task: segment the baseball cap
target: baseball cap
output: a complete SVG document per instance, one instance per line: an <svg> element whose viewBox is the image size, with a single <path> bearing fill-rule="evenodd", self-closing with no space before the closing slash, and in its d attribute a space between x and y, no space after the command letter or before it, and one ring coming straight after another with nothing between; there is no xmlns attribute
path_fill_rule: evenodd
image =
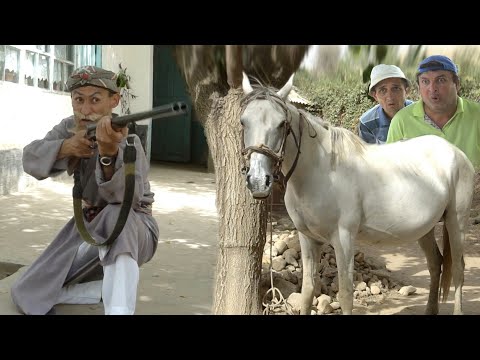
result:
<svg viewBox="0 0 480 360"><path fill-rule="evenodd" d="M428 57L421 62L420 63L418 68L417 75L428 71L443 70L450 71L458 75L458 70L456 65L452 61L452 60L445 56L441 55L433 55Z"/></svg>
<svg viewBox="0 0 480 360"><path fill-rule="evenodd" d="M90 85L105 88L113 92L118 93L119 89L116 82L117 80L117 76L114 72L107 70L94 66L83 66L75 69L67 81L68 91L72 91L77 88Z"/></svg>
<svg viewBox="0 0 480 360"><path fill-rule="evenodd" d="M406 77L403 72L400 68L394 65L379 64L374 67L371 72L370 78L369 93L373 87L383 80L389 78L401 78L407 81L410 86L410 81Z"/></svg>

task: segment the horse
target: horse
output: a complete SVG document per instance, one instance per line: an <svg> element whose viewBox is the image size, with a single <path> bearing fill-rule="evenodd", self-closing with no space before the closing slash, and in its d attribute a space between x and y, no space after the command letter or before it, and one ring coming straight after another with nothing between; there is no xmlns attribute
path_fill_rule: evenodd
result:
<svg viewBox="0 0 480 360"><path fill-rule="evenodd" d="M284 175L285 194L284 199L285 207L299 234L303 272L300 314L310 314L314 293L314 276L320 255L319 247L325 243L331 244L335 251L339 284L338 298L343 314L353 314L354 241L368 241L377 246L418 242L425 255L430 276L429 294L425 314L439 314L439 295L446 303L452 278L454 285L454 314L462 314L462 289L464 281L464 242L474 188L474 167L463 152L440 136L426 135L389 144L368 144L348 129L333 126L328 122L294 106L287 99L293 84L293 74L285 85L279 90L261 85L252 86L245 72L242 83L243 93L240 120L242 128L246 185L254 199L266 199L271 193L273 183L280 175ZM443 219L443 252L435 241L434 228Z"/></svg>

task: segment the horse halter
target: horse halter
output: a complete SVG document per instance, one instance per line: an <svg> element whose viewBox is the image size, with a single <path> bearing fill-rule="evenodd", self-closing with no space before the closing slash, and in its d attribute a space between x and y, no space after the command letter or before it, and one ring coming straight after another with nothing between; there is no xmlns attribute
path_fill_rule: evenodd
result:
<svg viewBox="0 0 480 360"><path fill-rule="evenodd" d="M274 162L273 177L275 182L278 182L280 177L281 169L284 158L286 142L287 137L291 133L294 139L297 149L297 154L294 162L291 168L283 180L283 186L285 189L288 180L296 166L300 152L301 139L303 127L303 116L299 111L299 137L298 142L296 136L291 126L292 116L284 101L276 95L270 94L277 104L281 106L285 114L285 119L283 122L283 134L280 148L277 153L268 146L264 144L250 146L243 149L241 152L243 156L243 166L241 170L242 175L246 175L249 170L249 163L251 154L254 152L260 153L271 158ZM244 144L244 132L242 129L242 144ZM245 110L248 101L245 105L244 110ZM267 99L266 96L261 98Z"/></svg>
<svg viewBox="0 0 480 360"><path fill-rule="evenodd" d="M284 122L284 130L281 144L280 149L278 152L273 151L271 148L264 144L261 144L257 146L251 146L244 148L241 152L243 156L244 165L241 170L244 176L249 170L249 163L252 152L257 152L267 156L271 158L274 162L274 171L273 175L276 182L278 180L281 169L282 163L284 158L285 148L286 139L291 130L291 125L286 119ZM243 139L243 131L242 133L242 141Z"/></svg>

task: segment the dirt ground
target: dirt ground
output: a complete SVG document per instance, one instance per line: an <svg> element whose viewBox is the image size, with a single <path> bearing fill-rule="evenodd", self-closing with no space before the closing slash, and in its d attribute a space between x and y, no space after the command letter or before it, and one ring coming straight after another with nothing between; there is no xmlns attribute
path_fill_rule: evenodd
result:
<svg viewBox="0 0 480 360"><path fill-rule="evenodd" d="M212 305L217 248L218 217L215 206L215 176L200 169L153 163L151 171L152 188L155 193L154 214L159 223L161 231L158 251L152 260L141 268L136 315L196 314L210 314ZM0 314L18 314L11 301L9 291L12 282L38 255L46 247L58 230L72 215L71 183L55 183L54 189L45 185L35 190L1 197L0 218L0 265ZM412 315L423 315L428 296L429 276L424 255L417 244L402 247L376 248L372 246L357 244L359 250L384 261L393 278L417 288L416 293L407 297L393 292L383 300L362 305L355 303L354 314L374 315L379 314ZM464 313L468 315L480 314L480 224L470 224L465 246L465 282L463 290L464 300ZM103 313L102 304L96 305L58 305L57 314L99 315ZM480 214L480 177L477 176L475 196L472 206L472 218ZM447 303L440 305L440 314L453 314L453 285ZM6 272L5 277L2 281L2 271Z"/></svg>
<svg viewBox="0 0 480 360"><path fill-rule="evenodd" d="M152 190L155 194L155 201L153 205L153 214L159 224L160 234L157 251L152 260L140 267L140 279L137 298L136 315L210 315L212 302L214 270L216 265L218 217L215 205L215 177L204 168L181 164L155 163L151 164L149 176ZM0 315L13 315L18 313L11 300L10 286L48 245L59 230L72 217L72 179L57 181L47 179L38 183L38 187L0 197L0 238ZM91 305L57 305L56 310L58 315L103 315L103 304Z"/></svg>
<svg viewBox="0 0 480 360"><path fill-rule="evenodd" d="M392 292L384 301L366 306L355 305L354 313L361 314L393 314L404 315L423 314L428 296L428 290L430 279L426 265L426 261L422 251L417 243L411 246L401 248L389 247L380 249L366 244L357 244L359 250L368 255L383 259L387 267L392 273L392 278L397 279L407 285L411 285L417 288L417 292L407 297ZM464 314L469 315L480 314L480 224L474 224L474 218L480 215L480 174L476 174L475 191L471 209L471 217L465 243L465 280L463 290L463 306ZM447 303L440 303L440 314L453 314L453 294L454 288L452 284ZM441 238L441 229L438 225L435 232L437 239Z"/></svg>

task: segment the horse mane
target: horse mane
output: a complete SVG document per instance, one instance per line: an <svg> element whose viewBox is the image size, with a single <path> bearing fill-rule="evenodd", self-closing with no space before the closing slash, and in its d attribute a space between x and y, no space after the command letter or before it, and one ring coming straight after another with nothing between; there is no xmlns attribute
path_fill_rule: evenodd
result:
<svg viewBox="0 0 480 360"><path fill-rule="evenodd" d="M339 163L346 160L352 152L357 155L363 157L366 149L366 145L359 137L349 130L344 128L331 126L330 130L331 134L332 152L332 163Z"/></svg>
<svg viewBox="0 0 480 360"><path fill-rule="evenodd" d="M310 137L315 137L318 132L317 130L319 126L326 130L329 130L332 149L331 165L335 166L349 158L350 152L363 157L366 147L365 143L355 134L349 130L344 128L333 126L327 121L318 116L312 114L305 110L297 108L288 101L286 101L277 95L278 90L272 87L259 84L252 85L253 90L241 99L241 106L244 108L250 102L254 100L267 100L273 103L277 103L281 107L286 110L290 106L296 109L301 116L303 116L307 123L308 129L313 128L315 135L309 133Z"/></svg>
<svg viewBox="0 0 480 360"><path fill-rule="evenodd" d="M349 158L349 156L352 152L362 157L365 153L366 145L358 136L349 130L344 128L334 126L329 122L302 109L298 109L299 113L301 113L308 123L316 132L315 127L319 126L330 132L330 137L332 150L332 154L331 162L332 166L335 166Z"/></svg>

